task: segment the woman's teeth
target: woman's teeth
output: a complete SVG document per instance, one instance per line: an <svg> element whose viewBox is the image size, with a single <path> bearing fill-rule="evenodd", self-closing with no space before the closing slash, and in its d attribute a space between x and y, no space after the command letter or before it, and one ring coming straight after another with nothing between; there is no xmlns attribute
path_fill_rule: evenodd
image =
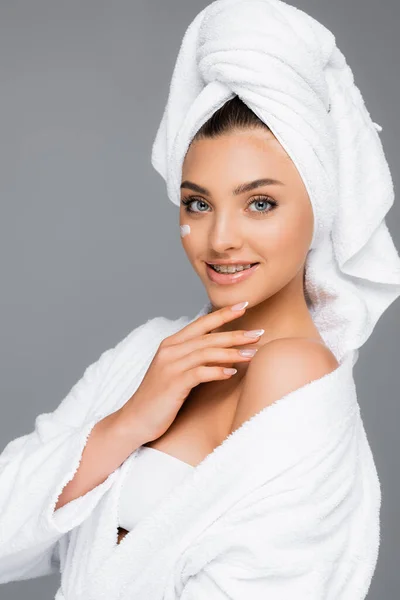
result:
<svg viewBox="0 0 400 600"><path fill-rule="evenodd" d="M215 271L223 273L233 273L247 269L251 268L255 263L251 264L245 265L237 265L239 266L232 265L226 266L228 265L210 265Z"/></svg>

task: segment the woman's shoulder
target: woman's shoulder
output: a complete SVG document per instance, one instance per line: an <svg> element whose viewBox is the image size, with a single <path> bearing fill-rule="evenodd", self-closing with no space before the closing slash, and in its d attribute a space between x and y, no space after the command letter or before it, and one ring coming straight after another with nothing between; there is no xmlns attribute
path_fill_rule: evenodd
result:
<svg viewBox="0 0 400 600"><path fill-rule="evenodd" d="M306 386L313 381L321 379L333 372L340 366L332 351L324 344L311 338L287 337L272 340L261 346L249 364L244 378L233 424L233 429L237 428L242 423L267 406L272 404L287 395Z"/></svg>
<svg viewBox="0 0 400 600"><path fill-rule="evenodd" d="M320 378L336 369L339 364L333 352L323 343L312 338L300 337L286 337L272 340L261 347L252 361L249 373L258 383L269 382L269 386L274 385L277 392L286 393L303 385L309 381Z"/></svg>
<svg viewBox="0 0 400 600"><path fill-rule="evenodd" d="M292 372L302 372L311 370L311 374L318 375L325 371L337 368L339 364L334 354L326 344L314 338L306 337L285 337L272 340L262 346L257 354L259 362L272 364L274 368L284 368L291 367Z"/></svg>

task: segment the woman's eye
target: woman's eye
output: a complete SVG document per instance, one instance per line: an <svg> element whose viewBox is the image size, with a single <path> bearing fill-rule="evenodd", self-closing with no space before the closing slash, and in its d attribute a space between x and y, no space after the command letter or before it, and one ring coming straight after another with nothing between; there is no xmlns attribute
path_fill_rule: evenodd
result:
<svg viewBox="0 0 400 600"><path fill-rule="evenodd" d="M250 211L250 212L254 212L263 213L269 212L275 208L277 204L276 202L271 199L263 198L256 198L258 199L253 199L249 204L248 206L254 205L259 207L261 205L269 205L272 207L269 209L265 208L261 210Z"/></svg>
<svg viewBox="0 0 400 600"><path fill-rule="evenodd" d="M191 207L196 203L200 204L198 205L208 206L206 202L200 199L183 199L182 202L187 212L206 212L203 210L195 210Z"/></svg>

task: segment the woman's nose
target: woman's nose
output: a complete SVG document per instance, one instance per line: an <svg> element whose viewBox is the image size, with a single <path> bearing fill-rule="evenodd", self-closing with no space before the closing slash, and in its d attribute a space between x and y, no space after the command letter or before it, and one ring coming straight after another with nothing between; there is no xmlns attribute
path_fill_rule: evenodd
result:
<svg viewBox="0 0 400 600"><path fill-rule="evenodd" d="M225 215L214 220L211 226L209 240L211 248L216 252L220 253L232 248L239 248L242 244L242 235L238 222L233 218Z"/></svg>

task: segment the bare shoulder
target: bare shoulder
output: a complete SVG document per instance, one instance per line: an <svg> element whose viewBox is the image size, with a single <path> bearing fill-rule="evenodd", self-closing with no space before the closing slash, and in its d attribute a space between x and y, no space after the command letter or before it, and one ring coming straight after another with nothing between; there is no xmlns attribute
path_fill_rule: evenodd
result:
<svg viewBox="0 0 400 600"><path fill-rule="evenodd" d="M231 430L233 431L259 411L291 392L314 380L319 379L333 371L339 366L337 359L327 346L314 340L305 338L282 338L271 341L260 348L249 364L243 382Z"/></svg>

